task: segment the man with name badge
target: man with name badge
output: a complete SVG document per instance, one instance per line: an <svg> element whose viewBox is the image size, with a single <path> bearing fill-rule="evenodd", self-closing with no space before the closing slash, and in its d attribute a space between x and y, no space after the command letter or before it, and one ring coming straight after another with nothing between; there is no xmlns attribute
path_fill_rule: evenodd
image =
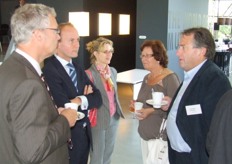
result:
<svg viewBox="0 0 232 164"><path fill-rule="evenodd" d="M169 158L170 164L208 164L208 155L206 151L206 138L214 111L216 104L222 95L231 88L229 80L225 75L212 61L215 53L215 43L210 31L205 28L200 27L198 28L192 28L184 30L181 34L181 37L179 43L179 47L177 51L177 55L179 59L179 65L184 71L184 80L180 86L168 107L163 107L163 111L169 109L167 121L167 131L169 142ZM165 99L170 101L170 98L165 97Z"/></svg>

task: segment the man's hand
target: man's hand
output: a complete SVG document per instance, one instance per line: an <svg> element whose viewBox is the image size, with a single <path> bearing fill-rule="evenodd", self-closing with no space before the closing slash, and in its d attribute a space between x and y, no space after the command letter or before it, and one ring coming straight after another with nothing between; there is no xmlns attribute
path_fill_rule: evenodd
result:
<svg viewBox="0 0 232 164"><path fill-rule="evenodd" d="M77 116L77 111L69 108L68 109L62 110L60 114L64 116L68 121L69 122L69 126L72 127L75 125L78 115Z"/></svg>
<svg viewBox="0 0 232 164"><path fill-rule="evenodd" d="M84 95L89 95L87 94L93 93L93 90L91 85L85 85L84 91Z"/></svg>
<svg viewBox="0 0 232 164"><path fill-rule="evenodd" d="M66 109L62 107L60 107L58 108L58 112L60 115L62 111Z"/></svg>

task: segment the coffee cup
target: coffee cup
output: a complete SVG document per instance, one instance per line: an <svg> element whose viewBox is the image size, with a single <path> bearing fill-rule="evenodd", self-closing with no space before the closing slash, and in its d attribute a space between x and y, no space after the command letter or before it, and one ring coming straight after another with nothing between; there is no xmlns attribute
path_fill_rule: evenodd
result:
<svg viewBox="0 0 232 164"><path fill-rule="evenodd" d="M155 108L161 108L162 100L164 97L164 96L163 92L152 92L153 106Z"/></svg>
<svg viewBox="0 0 232 164"><path fill-rule="evenodd" d="M78 104L74 103L70 103L72 102L68 103L65 103L64 106L65 108L69 108L73 109L77 111L78 109Z"/></svg>

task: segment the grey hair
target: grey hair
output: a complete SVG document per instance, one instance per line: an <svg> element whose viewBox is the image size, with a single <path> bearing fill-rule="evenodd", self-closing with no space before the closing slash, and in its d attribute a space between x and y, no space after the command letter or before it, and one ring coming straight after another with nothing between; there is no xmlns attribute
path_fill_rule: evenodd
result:
<svg viewBox="0 0 232 164"><path fill-rule="evenodd" d="M49 7L42 4L26 4L15 10L15 11L11 18L11 31L12 37L16 44L24 42L25 43L26 42L30 39L31 35L35 29L42 29L46 28L50 25L50 21L49 17L50 15L56 17L56 13L54 9L54 8Z"/></svg>

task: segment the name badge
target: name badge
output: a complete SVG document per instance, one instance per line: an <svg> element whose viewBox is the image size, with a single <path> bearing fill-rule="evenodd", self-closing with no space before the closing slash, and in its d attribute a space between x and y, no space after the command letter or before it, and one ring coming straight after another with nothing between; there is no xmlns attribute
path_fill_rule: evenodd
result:
<svg viewBox="0 0 232 164"><path fill-rule="evenodd" d="M197 105L190 105L185 107L186 109L187 115L193 115L202 114L202 112L200 104L195 104Z"/></svg>

